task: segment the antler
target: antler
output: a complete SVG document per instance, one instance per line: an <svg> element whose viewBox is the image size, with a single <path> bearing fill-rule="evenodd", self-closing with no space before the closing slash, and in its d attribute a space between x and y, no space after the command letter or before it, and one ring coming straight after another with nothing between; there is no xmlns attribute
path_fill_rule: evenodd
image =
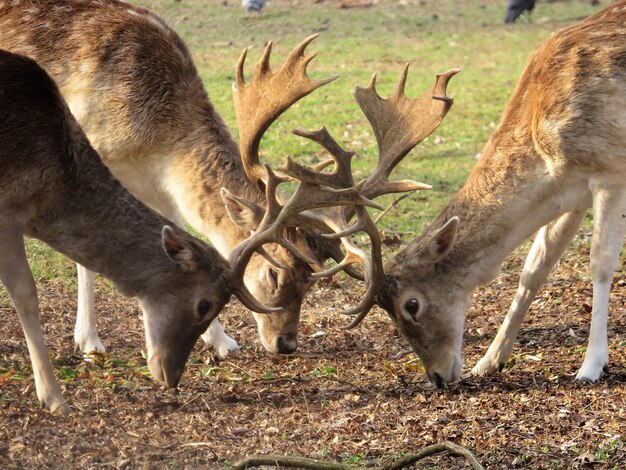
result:
<svg viewBox="0 0 626 470"><path fill-rule="evenodd" d="M365 180L362 193L369 200L383 194L429 189L429 185L409 180L389 182L389 176L398 163L417 145L437 128L453 104L453 99L445 94L449 79L460 71L453 69L443 74L437 75L434 87L417 99L409 99L404 93L408 70L407 65L391 97L383 100L375 90L376 74L366 88L356 87L355 98L374 130L378 144L379 158L375 171ZM312 275L316 277L332 275L354 263L360 263L364 271L367 290L363 300L355 307L343 313L356 315L355 319L344 328L354 328L361 322L376 303L378 293L384 284L386 276L383 269L380 234L364 206L356 206L345 210L326 210L320 217L336 233L326 236L330 238L340 238L347 254L344 259L331 269ZM317 142L329 152L336 165L334 172L326 174L324 184L333 187L348 187L354 184L349 162L355 153L344 151L325 129L315 132L294 131L295 134ZM371 244L371 257L355 246L349 236L362 230L369 236ZM314 172L289 160L283 172L304 181ZM347 222L354 212L358 221L349 228Z"/></svg>
<svg viewBox="0 0 626 470"><path fill-rule="evenodd" d="M251 296L244 283L243 279L246 267L255 251L259 251L266 243L278 243L307 264L315 266L319 263L300 251L296 246L285 237L284 233L287 226L293 224L293 219L299 214L308 210L338 206L369 206L377 208L382 208L377 204L368 200L360 194L364 182L348 187L337 189L325 185L325 174L309 171L306 180L301 181L293 195L285 204L281 205L276 196L277 186L289 179L275 175L270 167L266 165L266 189L267 209L262 220L254 234L236 247L231 254L231 273L230 277L233 288L243 296ZM276 310L263 306L262 310L255 307L254 311L269 312ZM222 195L232 196L226 188L221 188Z"/></svg>
<svg viewBox="0 0 626 470"><path fill-rule="evenodd" d="M380 235L374 223L363 205L355 205L354 209L357 216L357 221L353 226L349 226L340 207L328 208L324 211L317 211L316 216L327 224L336 233L321 235L327 238L340 239L346 251L345 257L330 269L312 274L315 278L331 276L342 270L355 277L362 277L356 275L348 269L352 264L359 264L364 272L367 289L363 298L359 304L353 308L343 312L348 315L359 314L349 327L356 326L361 320L361 311L363 318L375 303L377 294L385 276L382 263L382 251ZM339 190L355 186L351 169L351 160L355 153L346 151L335 141L324 127L318 131L310 132L299 130L293 130L294 134L316 142L327 150L335 164L335 171L328 173L320 173L312 169L304 167L289 159L281 171L292 177L304 182L314 182ZM369 236L371 244L371 256L354 244L349 236L360 231L364 232ZM327 166L330 162L324 162L316 168ZM370 204L371 206L382 210L381 206ZM360 186L365 182L361 182L356 187Z"/></svg>
<svg viewBox="0 0 626 470"><path fill-rule="evenodd" d="M453 104L453 98L446 95L447 85L451 77L458 73L460 69L453 69L437 76L433 88L415 99L408 98L404 93L409 65L407 64L395 89L388 99L381 98L376 91L376 73L366 88L357 87L354 94L357 102L373 128L379 148L379 159L375 171L367 178L363 193L367 197L371 199L383 194L412 191L422 189L430 189L431 185L409 180L388 182L389 176L398 163L418 144L431 134L439 125Z"/></svg>
<svg viewBox="0 0 626 470"><path fill-rule="evenodd" d="M319 35L315 34L308 37L294 48L278 72L274 73L269 64L272 47L272 42L268 43L260 60L257 64L250 83L246 84L244 80L244 64L247 53L247 48L242 53L236 66L236 81L233 85L234 100L239 129L240 149L245 172L249 179L263 189L266 173L259 160L259 145L263 134L276 119L293 104L316 89L336 79L336 76L321 80L311 80L306 73L306 68L316 55L304 56L304 50Z"/></svg>

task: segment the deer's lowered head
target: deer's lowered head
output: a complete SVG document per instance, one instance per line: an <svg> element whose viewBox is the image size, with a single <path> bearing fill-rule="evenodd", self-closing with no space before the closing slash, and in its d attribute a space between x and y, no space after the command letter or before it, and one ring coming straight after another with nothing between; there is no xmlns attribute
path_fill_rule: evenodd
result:
<svg viewBox="0 0 626 470"><path fill-rule="evenodd" d="M183 232L166 225L162 231L163 247L168 257L174 264L173 271L179 271L176 275L151 274L153 284L149 286L149 291L139 295L138 299L143 315L148 356L148 366L153 378L169 387L176 387L184 370L186 361L199 337L208 327L229 300L233 291L228 278L229 265L213 248Z"/></svg>
<svg viewBox="0 0 626 470"><path fill-rule="evenodd" d="M460 353L463 335L463 323L464 313L469 301L469 292L461 285L451 284L447 278L445 259L453 244L459 222L458 217L453 217L442 227L412 242L389 262L385 267L386 276L383 289L378 293L377 304L387 311L400 332L409 342L422 361L430 381L440 388L459 379L462 367L462 361Z"/></svg>

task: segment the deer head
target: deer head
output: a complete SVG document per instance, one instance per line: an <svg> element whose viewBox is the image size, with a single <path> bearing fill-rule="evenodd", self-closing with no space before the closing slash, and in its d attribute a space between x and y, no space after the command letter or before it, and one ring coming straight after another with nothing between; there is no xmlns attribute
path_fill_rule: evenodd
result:
<svg viewBox="0 0 626 470"><path fill-rule="evenodd" d="M265 348L272 352L291 353L296 350L299 319L302 300L314 281L311 275L327 258L340 256L337 242L320 239L314 233L328 229L317 221L300 214L296 223L284 225L283 243L268 243L259 254L251 256L244 278L254 296L266 305L284 307L281 312L271 315L255 315L259 328L260 339ZM306 73L307 66L316 55L304 56L305 49L318 35L312 35L293 49L283 65L275 73L270 66L272 43L268 43L249 83L244 81L244 68L247 50L243 50L236 67L236 78L233 88L235 106L239 130L240 151L244 169L248 177L262 192L267 188L267 173L259 159L259 147L263 134L280 115L298 100L335 79L311 80ZM251 233L256 233L263 221L264 209L236 194L222 190L222 197L232 221ZM305 256L295 256L287 249L285 241ZM277 194L279 202L283 201L282 195Z"/></svg>

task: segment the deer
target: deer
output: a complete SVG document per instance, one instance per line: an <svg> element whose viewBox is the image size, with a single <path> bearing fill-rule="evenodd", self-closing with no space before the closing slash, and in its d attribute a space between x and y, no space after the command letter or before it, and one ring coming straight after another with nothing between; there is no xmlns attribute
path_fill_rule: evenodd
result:
<svg viewBox="0 0 626 470"><path fill-rule="evenodd" d="M585 358L574 379L581 382L597 382L608 368L607 318L609 293L626 232L626 187L623 176L626 170L626 18L626 1L622 0L587 19L553 33L531 56L496 129L487 142L481 157L464 184L421 235L409 243L384 265L381 256L372 253L370 282L376 285L370 300L354 309L355 319L346 327L353 328L363 320L375 304L384 309L421 360L431 383L440 389L460 379L462 369L462 348L465 314L475 287L495 279L506 256L534 233L535 238L524 265L516 295L492 344L471 372L478 376L492 375L503 368L512 352L516 336L534 297L552 269L574 237L588 209L592 208L594 216L590 268L593 290L592 318ZM350 210L344 211L343 224L349 219Z"/></svg>
<svg viewBox="0 0 626 470"><path fill-rule="evenodd" d="M185 221L200 234L206 237L225 258L256 229L265 207L265 170L258 157L260 137L276 118L298 100L334 79L312 80L305 76L306 66L314 56L304 57L303 51L314 37L305 40L292 51L283 67L276 73L266 70L255 83L245 87L245 99L238 99L244 88L235 91L240 138L238 146L225 123L211 103L188 49L178 34L157 15L141 7L119 0L105 2L70 0L47 2L19 0L0 3L0 47L32 57L54 78L73 113L102 159L114 175L136 197L181 227ZM253 295L266 305L280 307L282 311L273 315L255 315L262 345L270 352L288 354L296 351L299 316L303 297L313 284L311 274L327 259L341 255L338 243L321 240L313 234L326 228L310 220L306 231L289 228L293 242L309 253L308 264L279 245L268 245L265 249L274 263L261 254L253 256L245 281ZM78 265L78 304L75 337L77 351L105 351L95 329L94 274ZM238 349L237 343L227 336L219 322L215 320L203 337L221 357ZM233 198L222 199L221 187L227 187L232 194L253 201L254 209ZM280 99L276 92L288 86L292 90ZM272 100L263 99L268 93L274 93ZM274 87L265 91L261 85Z"/></svg>
<svg viewBox="0 0 626 470"><path fill-rule="evenodd" d="M31 357L38 399L53 411L67 413L69 409L54 378L39 324L36 286L27 261L23 239L26 235L41 240L56 250L109 277L121 293L138 298L144 316L149 368L155 378L170 387L176 386L195 341L228 301L236 285L229 282L227 262L211 247L184 232L131 196L110 174L71 115L52 79L31 59L4 51L0 55L0 124L2 144L0 148L0 242L3 254L0 258L0 279L7 289L20 318ZM251 307L264 309L244 287L236 291L240 299Z"/></svg>
<svg viewBox="0 0 626 470"><path fill-rule="evenodd" d="M55 379L39 322L37 289L26 255L24 237L36 238L85 267L106 276L123 295L138 297L145 328L148 368L153 377L167 387L177 387L194 344L234 294L247 308L264 313L278 312L279 307L266 307L250 293L244 282L245 269L253 255L270 242L295 250L285 234L291 219L310 209L345 204L375 205L361 196L359 186L338 191L309 184L300 184L294 195L281 206L270 204L272 210L264 215L263 224L254 234L236 247L235 256L228 261L214 248L190 235L131 195L105 166L75 119L52 78L31 58L0 50L0 280L6 288L20 318L33 367L37 396L42 404L53 412L66 414L71 411Z"/></svg>

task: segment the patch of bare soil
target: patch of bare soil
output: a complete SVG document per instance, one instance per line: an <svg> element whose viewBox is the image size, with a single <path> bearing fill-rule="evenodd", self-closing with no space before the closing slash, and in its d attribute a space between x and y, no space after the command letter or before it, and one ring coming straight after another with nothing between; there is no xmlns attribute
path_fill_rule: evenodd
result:
<svg viewBox="0 0 626 470"><path fill-rule="evenodd" d="M144 347L142 326L135 301L120 298L102 284L98 301L100 334L110 353L88 364L72 353L75 298L60 281L40 285L42 316L49 347L65 394L75 410L69 418L54 416L38 407L21 327L4 293L1 299L0 350L0 468L196 468L221 468L240 457L252 454L292 454L364 465L380 463L446 439L471 449L486 468L564 468L568 467L621 468L626 462L625 350L626 338L626 277L618 272L611 295L609 334L611 372L595 385L572 382L583 357L590 321L591 287L588 278L588 249L567 255L534 303L517 342L513 358L503 372L491 378L474 378L468 373L488 347L514 294L522 255L511 256L498 280L476 292L475 301L467 316L464 353L468 377L441 392L429 385L415 355L402 353L408 347L382 312L376 310L353 332L340 329L348 321L336 313L360 294L355 284L319 284L309 296L302 318L300 351L292 356L269 355L259 345L253 318L238 305L230 305L220 318L228 331L243 345L242 351L219 362L200 341L193 354L179 390L163 391L148 377L141 351ZM468 464L461 458L439 455L419 462L421 467L463 468Z"/></svg>

